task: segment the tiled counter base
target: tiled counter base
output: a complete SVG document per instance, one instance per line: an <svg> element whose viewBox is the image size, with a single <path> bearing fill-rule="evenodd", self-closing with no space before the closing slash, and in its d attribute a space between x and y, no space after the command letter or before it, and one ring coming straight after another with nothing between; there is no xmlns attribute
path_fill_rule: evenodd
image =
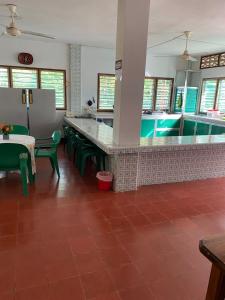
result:
<svg viewBox="0 0 225 300"><path fill-rule="evenodd" d="M225 176L225 149L224 145L210 145L200 149L175 150L154 152L149 153L140 153L138 165L138 173L137 186L174 182L179 182L212 178Z"/></svg>
<svg viewBox="0 0 225 300"><path fill-rule="evenodd" d="M111 155L109 157L109 169L112 173L114 177L113 186L114 191L119 192L121 192L135 190L138 188L138 157L139 157L138 153L131 153L127 154L123 154Z"/></svg>
<svg viewBox="0 0 225 300"><path fill-rule="evenodd" d="M173 149L165 151L142 152L138 154L119 154L109 157L109 164L111 172L114 174L114 191L119 192L135 190L140 186L164 183L179 182L212 178L221 177L225 176L225 149L224 145L215 145L205 148L207 149L179 150L174 151Z"/></svg>
<svg viewBox="0 0 225 300"><path fill-rule="evenodd" d="M119 192L135 190L140 186L147 185L174 182L178 182L219 177L225 176L225 135L179 136L155 138L140 138L140 145L130 146L118 146L113 143L113 129L105 124L100 124L93 120L86 119L77 119L65 118L66 123L72 126L103 150L107 154L109 162L109 170L114 174L114 191Z"/></svg>

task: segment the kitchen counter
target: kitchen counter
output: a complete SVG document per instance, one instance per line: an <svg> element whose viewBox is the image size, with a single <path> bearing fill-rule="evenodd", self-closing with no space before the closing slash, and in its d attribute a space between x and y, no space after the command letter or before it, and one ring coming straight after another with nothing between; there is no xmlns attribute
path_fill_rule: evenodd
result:
<svg viewBox="0 0 225 300"><path fill-rule="evenodd" d="M154 113L152 114L142 114L142 119L155 119L153 120L162 119L179 119L183 116L180 114L176 114L158 113ZM94 119L114 119L114 115L113 112L94 112L96 113L92 113L91 116Z"/></svg>
<svg viewBox="0 0 225 300"><path fill-rule="evenodd" d="M184 114L183 117L185 119L196 121L209 123L212 124L220 125L225 126L225 120L223 120L219 118L214 118L208 117L205 115L198 115Z"/></svg>
<svg viewBox="0 0 225 300"><path fill-rule="evenodd" d="M115 145L113 141L113 129L103 123L99 123L92 119L86 119L64 118L65 122L74 128L90 140L108 154L108 169L114 174L114 191L121 191L136 190L138 186L161 183L187 181L191 180L211 178L225 176L225 135L180 136L145 138L140 138L140 144L132 146L122 145Z"/></svg>
<svg viewBox="0 0 225 300"><path fill-rule="evenodd" d="M73 127L85 136L94 143L100 148L108 154L129 153L161 151L171 150L171 146L175 150L181 150L195 148L207 148L215 144L225 144L225 135L220 135L192 136L179 136L147 138L140 138L140 145L129 146L123 145L118 146L113 143L113 128L102 123L97 122L91 119L87 119L65 118L65 120L69 125Z"/></svg>

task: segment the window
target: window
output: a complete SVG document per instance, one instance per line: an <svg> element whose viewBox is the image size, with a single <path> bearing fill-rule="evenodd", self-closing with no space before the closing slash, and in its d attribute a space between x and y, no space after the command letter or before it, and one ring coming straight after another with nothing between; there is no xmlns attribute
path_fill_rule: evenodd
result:
<svg viewBox="0 0 225 300"><path fill-rule="evenodd" d="M6 67L0 67L0 87L7 88L9 87L9 69Z"/></svg>
<svg viewBox="0 0 225 300"><path fill-rule="evenodd" d="M211 79L207 80L203 80L202 88L201 103L200 108L200 112L206 113L208 109L213 109L215 104L216 91L217 87L217 80Z"/></svg>
<svg viewBox="0 0 225 300"><path fill-rule="evenodd" d="M154 91L155 89L155 80L150 78L145 78L144 87L143 104L143 109L146 110L152 110L153 108Z"/></svg>
<svg viewBox="0 0 225 300"><path fill-rule="evenodd" d="M221 112L225 112L225 79L221 79L223 80L219 80L218 86L217 103L217 107Z"/></svg>
<svg viewBox="0 0 225 300"><path fill-rule="evenodd" d="M115 94L115 75L99 74L98 79L98 110L102 110L109 111L113 110Z"/></svg>
<svg viewBox="0 0 225 300"><path fill-rule="evenodd" d="M158 110L170 110L171 100L172 95L173 81L170 79L157 79L157 83L156 104L155 109Z"/></svg>
<svg viewBox="0 0 225 300"><path fill-rule="evenodd" d="M25 68L27 69L17 68L13 68L11 69L12 87L15 88L20 88L29 89L38 88L38 75L37 70L31 69Z"/></svg>
<svg viewBox="0 0 225 300"><path fill-rule="evenodd" d="M65 90L64 86L65 86L64 80L65 80L64 72L62 71L55 71L45 70L41 70L40 73L40 87L43 89L55 89L56 107L59 108L63 109L65 106Z"/></svg>
<svg viewBox="0 0 225 300"><path fill-rule="evenodd" d="M222 112L225 112L225 78L214 78L212 79L204 79L202 85L202 90L200 106L200 111L201 113L205 113L210 109L218 109Z"/></svg>
<svg viewBox="0 0 225 300"><path fill-rule="evenodd" d="M170 110L172 96L173 86L173 78L162 78L146 77L144 82L143 105L143 110ZM98 74L98 92L97 107L99 111L112 111L113 109L115 94L115 75L109 74Z"/></svg>
<svg viewBox="0 0 225 300"><path fill-rule="evenodd" d="M28 89L33 89L37 88L42 89L55 89L56 109L66 109L66 71L62 70L40 69L36 68L12 67L10 66L0 66L0 87L8 87Z"/></svg>

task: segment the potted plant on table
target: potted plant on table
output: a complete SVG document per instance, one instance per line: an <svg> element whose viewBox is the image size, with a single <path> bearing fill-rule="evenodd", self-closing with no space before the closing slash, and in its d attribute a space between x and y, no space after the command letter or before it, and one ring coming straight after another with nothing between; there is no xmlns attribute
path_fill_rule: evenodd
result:
<svg viewBox="0 0 225 300"><path fill-rule="evenodd" d="M3 135L3 139L6 140L10 139L9 138L9 135L12 131L13 130L13 126L8 124L0 124L0 131L1 131Z"/></svg>

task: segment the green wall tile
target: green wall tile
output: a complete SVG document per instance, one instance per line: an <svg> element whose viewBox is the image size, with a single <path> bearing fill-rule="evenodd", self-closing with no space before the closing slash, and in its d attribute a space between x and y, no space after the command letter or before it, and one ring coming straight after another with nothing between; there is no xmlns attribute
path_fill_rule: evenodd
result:
<svg viewBox="0 0 225 300"><path fill-rule="evenodd" d="M142 120L141 125L141 134L140 132L141 137L147 137L145 138L152 137L154 136L154 134L155 120Z"/></svg>
<svg viewBox="0 0 225 300"><path fill-rule="evenodd" d="M180 119L176 120L178 119L159 119L157 122L157 128L180 128Z"/></svg>
<svg viewBox="0 0 225 300"><path fill-rule="evenodd" d="M212 135L216 135L219 134L217 135L225 133L225 127L221 126L219 126L213 125L212 128L211 133Z"/></svg>
<svg viewBox="0 0 225 300"><path fill-rule="evenodd" d="M208 135L209 133L209 127L210 125L205 123L199 122L198 121L197 126L196 135Z"/></svg>
<svg viewBox="0 0 225 300"><path fill-rule="evenodd" d="M183 135L184 136L190 136L194 135L195 125L195 121L184 120Z"/></svg>

